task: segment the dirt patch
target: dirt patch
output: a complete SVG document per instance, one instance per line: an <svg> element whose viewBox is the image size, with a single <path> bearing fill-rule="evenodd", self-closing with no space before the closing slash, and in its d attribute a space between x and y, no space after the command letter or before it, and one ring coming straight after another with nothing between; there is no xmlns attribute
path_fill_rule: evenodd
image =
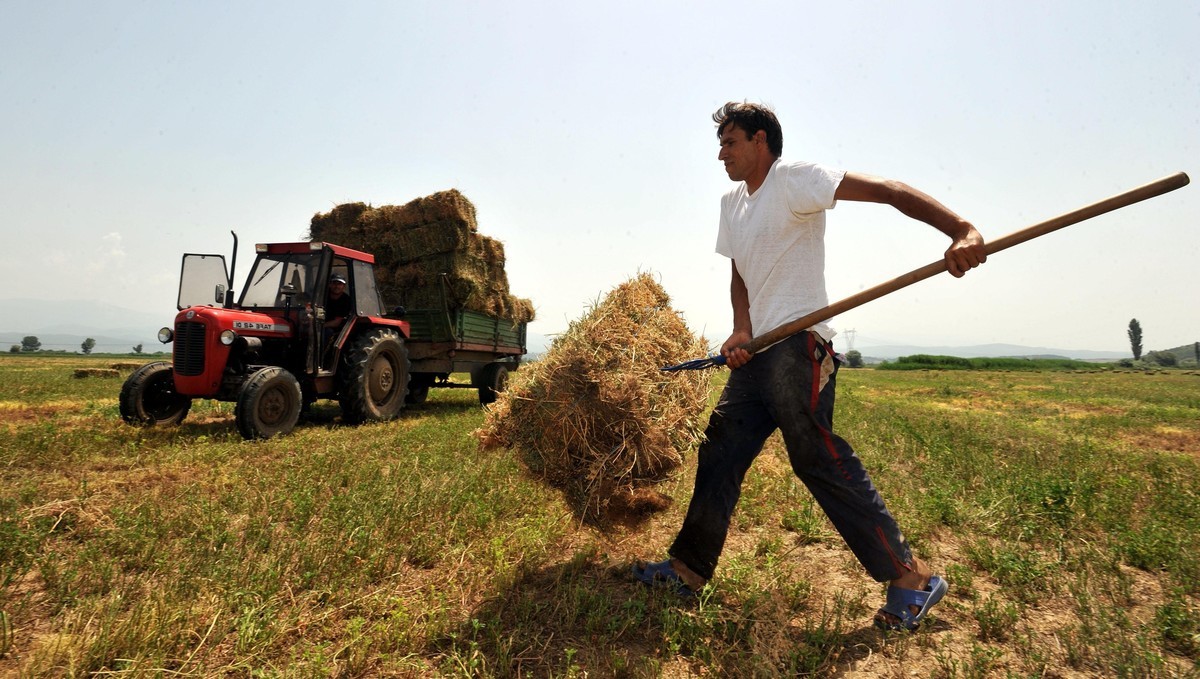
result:
<svg viewBox="0 0 1200 679"><path fill-rule="evenodd" d="M84 368L82 369L76 369L73 374L74 379L99 378L103 378L114 379L120 376L119 370L108 368Z"/></svg>
<svg viewBox="0 0 1200 679"><path fill-rule="evenodd" d="M0 402L0 424L17 425L26 424L53 418L59 413L66 410L67 406L60 404L44 404L34 406L11 402Z"/></svg>
<svg viewBox="0 0 1200 679"><path fill-rule="evenodd" d="M933 407L943 410L955 412L964 412L998 414L1005 412L1005 406L1001 401L980 395L964 398L955 398L943 401L932 402Z"/></svg>
<svg viewBox="0 0 1200 679"><path fill-rule="evenodd" d="M1060 402L1047 404L1047 406L1057 410L1061 416L1070 419L1084 419L1093 417L1120 416L1126 413L1125 409L1113 406L1085 405L1086 404Z"/></svg>
<svg viewBox="0 0 1200 679"><path fill-rule="evenodd" d="M22 649L33 650L46 639L52 637L56 622L51 613L51 606L45 593L45 584L39 571L35 569L20 576L9 586L4 609L11 617L20 619L21 624L12 626L9 639L10 651L5 654L0 654L0 676L18 676L23 660Z"/></svg>
<svg viewBox="0 0 1200 679"><path fill-rule="evenodd" d="M109 399L82 401L53 401L36 404L31 404L15 401L0 401L0 426L12 433L24 428L53 421L56 430L63 430L94 427L95 418L94 408L107 406L115 403L115 399Z"/></svg>
<svg viewBox="0 0 1200 679"><path fill-rule="evenodd" d="M1200 432L1170 427L1160 426L1151 431L1130 432L1120 435L1122 440L1139 449L1165 451L1184 454L1200 460Z"/></svg>

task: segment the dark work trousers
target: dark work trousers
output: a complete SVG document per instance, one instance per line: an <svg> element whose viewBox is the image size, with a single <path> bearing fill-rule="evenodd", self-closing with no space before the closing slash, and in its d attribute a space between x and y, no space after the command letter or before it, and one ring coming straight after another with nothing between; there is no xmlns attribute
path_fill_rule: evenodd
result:
<svg viewBox="0 0 1200 679"><path fill-rule="evenodd" d="M911 551L853 448L832 431L837 365L831 344L810 330L791 337L754 356L746 365L733 370L708 424L705 441L699 447L695 487L682 528L668 552L702 577L711 579L721 553L745 475L769 436L777 429L781 431L793 469L871 576L881 582L892 580L911 569Z"/></svg>

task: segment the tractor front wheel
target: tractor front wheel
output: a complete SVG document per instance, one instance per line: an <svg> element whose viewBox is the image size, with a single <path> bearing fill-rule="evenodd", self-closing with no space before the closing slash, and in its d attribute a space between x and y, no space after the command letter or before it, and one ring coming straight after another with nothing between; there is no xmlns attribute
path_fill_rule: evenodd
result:
<svg viewBox="0 0 1200 679"><path fill-rule="evenodd" d="M299 418L303 402L300 384L294 375L281 367L267 367L254 372L241 386L235 408L235 418L239 432L246 439L264 439L287 434L293 430Z"/></svg>
<svg viewBox="0 0 1200 679"><path fill-rule="evenodd" d="M376 327L356 338L346 353L339 371L339 398L344 420L348 423L359 423L369 421L385 421L395 418L404 406L409 386L409 358L403 340L394 329L383 327Z"/></svg>
<svg viewBox="0 0 1200 679"><path fill-rule="evenodd" d="M170 363L160 361L147 364L135 370L123 384L119 397L119 409L122 419L129 424L144 426L153 426L163 424L179 424L186 416L191 406L191 398L176 394L173 377L173 368Z"/></svg>

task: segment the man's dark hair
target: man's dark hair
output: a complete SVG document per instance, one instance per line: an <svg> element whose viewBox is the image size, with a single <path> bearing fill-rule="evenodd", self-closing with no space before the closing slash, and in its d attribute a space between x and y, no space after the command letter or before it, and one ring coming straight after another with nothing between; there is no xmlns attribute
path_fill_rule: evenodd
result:
<svg viewBox="0 0 1200 679"><path fill-rule="evenodd" d="M731 125L742 129L751 138L761 129L765 132L769 151L777 158L781 156L783 139L781 126L773 111L768 106L746 102L728 102L714 113L712 117L717 126L717 135L719 139L727 127Z"/></svg>

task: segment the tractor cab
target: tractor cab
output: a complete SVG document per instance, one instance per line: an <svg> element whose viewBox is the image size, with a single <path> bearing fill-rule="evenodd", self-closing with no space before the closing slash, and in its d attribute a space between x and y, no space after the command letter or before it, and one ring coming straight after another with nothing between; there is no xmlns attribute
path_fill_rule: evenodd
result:
<svg viewBox="0 0 1200 679"><path fill-rule="evenodd" d="M233 302L231 273L227 271L224 256L211 254L184 254L177 305L179 310L195 306L218 306L267 312L312 304L319 309L324 306L327 281L334 275L339 275L347 281L357 314L369 316L382 315L383 307L373 275L374 255L323 242L256 244L257 257L238 300Z"/></svg>

